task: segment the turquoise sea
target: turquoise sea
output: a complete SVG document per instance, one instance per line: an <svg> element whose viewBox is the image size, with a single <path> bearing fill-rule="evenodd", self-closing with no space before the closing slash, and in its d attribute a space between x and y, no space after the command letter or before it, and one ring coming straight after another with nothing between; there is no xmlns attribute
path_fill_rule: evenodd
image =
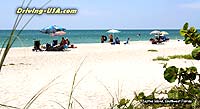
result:
<svg viewBox="0 0 200 109"><path fill-rule="evenodd" d="M75 44L84 43L100 43L100 39L102 35L104 35L108 36L110 34L106 32L108 30L67 30L66 32L66 36L65 34L64 37L68 37L71 43ZM12 47L28 47L33 46L34 39L35 40L40 40L41 44L51 43L53 39L54 40L58 40L59 43L62 37L63 36L58 36L52 37L47 34L42 33L38 30L25 30L20 34L19 38L14 43ZM120 30L120 33L116 33L115 32L114 37L119 37L119 38L121 41L125 41L129 36L132 42L133 41L147 41L154 36L149 34L149 33L154 30ZM183 37L179 35L179 30L173 30L166 29L160 31L166 31L170 34L167 36L171 38L169 39L183 39ZM3 41L7 39L9 37L11 30L0 30L0 46L2 45ZM19 31L16 31L16 35L18 32ZM140 35L140 36L138 35L139 33Z"/></svg>

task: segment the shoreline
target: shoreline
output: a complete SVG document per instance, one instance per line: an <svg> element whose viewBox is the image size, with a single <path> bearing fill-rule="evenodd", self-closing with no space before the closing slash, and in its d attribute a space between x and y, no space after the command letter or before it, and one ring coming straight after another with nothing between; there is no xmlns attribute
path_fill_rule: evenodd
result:
<svg viewBox="0 0 200 109"><path fill-rule="evenodd" d="M74 44L74 45L98 45L98 44L110 44L111 45L109 42L101 43L99 42L99 43L77 43L77 44L75 43L76 44L72 43L72 44ZM145 41L129 41L129 43L132 43L133 44L133 43L146 43L146 42L149 42L151 44L149 40L145 40ZM177 41L178 43L179 41L183 41L183 39L170 39L169 41ZM22 48L23 49L23 48L33 48L33 46L27 46L27 47L11 47L11 48ZM124 42L126 42L126 41L120 41L121 42L121 44L117 44L117 45L124 45ZM41 45L45 45L45 44L41 44ZM152 45L156 45L156 44L152 44ZM167 42L164 42L164 43L167 43ZM178 40L180 40L178 41Z"/></svg>

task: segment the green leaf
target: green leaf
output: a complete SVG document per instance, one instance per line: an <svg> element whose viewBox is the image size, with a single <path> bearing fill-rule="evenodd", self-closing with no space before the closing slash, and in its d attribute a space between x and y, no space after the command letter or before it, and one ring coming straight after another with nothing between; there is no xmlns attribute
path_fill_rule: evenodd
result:
<svg viewBox="0 0 200 109"><path fill-rule="evenodd" d="M200 46L200 34L197 34L196 37L196 41L198 46Z"/></svg>
<svg viewBox="0 0 200 109"><path fill-rule="evenodd" d="M140 92L137 99L139 100L143 100L145 97L144 92Z"/></svg>
<svg viewBox="0 0 200 109"><path fill-rule="evenodd" d="M123 98L123 100L122 98L117 106L119 108L123 106L127 106L127 104L128 104L130 100Z"/></svg>
<svg viewBox="0 0 200 109"><path fill-rule="evenodd" d="M191 80L195 80L196 78L196 74L193 73L189 74L190 81Z"/></svg>
<svg viewBox="0 0 200 109"><path fill-rule="evenodd" d="M197 73L197 68L193 66L191 67L189 67L190 72L193 73Z"/></svg>
<svg viewBox="0 0 200 109"><path fill-rule="evenodd" d="M132 104L128 107L126 108L128 109L134 109L133 105Z"/></svg>
<svg viewBox="0 0 200 109"><path fill-rule="evenodd" d="M190 37L186 37L185 40L185 44L189 44L193 42L192 41Z"/></svg>
<svg viewBox="0 0 200 109"><path fill-rule="evenodd" d="M124 98L120 100L120 105L125 105L126 103L126 98L125 100Z"/></svg>
<svg viewBox="0 0 200 109"><path fill-rule="evenodd" d="M197 60L200 60L200 47L193 49L192 53L192 57Z"/></svg>
<svg viewBox="0 0 200 109"><path fill-rule="evenodd" d="M187 30L185 30L181 29L180 31L180 35L183 36L185 36L187 34Z"/></svg>
<svg viewBox="0 0 200 109"><path fill-rule="evenodd" d="M183 30L187 30L188 28L188 24L189 26L188 22L186 22L183 27Z"/></svg>
<svg viewBox="0 0 200 109"><path fill-rule="evenodd" d="M174 87L167 93L169 94L167 94L169 99L178 99L178 90Z"/></svg>
<svg viewBox="0 0 200 109"><path fill-rule="evenodd" d="M190 27L189 32L192 33L196 33L197 31L195 27Z"/></svg>
<svg viewBox="0 0 200 109"><path fill-rule="evenodd" d="M183 78L184 76L183 80L182 78L180 82L184 84L188 84L187 83L184 75Z"/></svg>
<svg viewBox="0 0 200 109"><path fill-rule="evenodd" d="M192 41L193 48L194 46L195 48L197 43L194 41Z"/></svg>
<svg viewBox="0 0 200 109"><path fill-rule="evenodd" d="M189 73L191 74L188 75L191 80L195 80L197 75L197 68L193 66L188 68L189 69Z"/></svg>
<svg viewBox="0 0 200 109"><path fill-rule="evenodd" d="M176 66L172 66L167 68L166 69L164 72L164 76L165 80L166 80L171 83L172 83L173 81L174 83L177 78L178 68L174 67Z"/></svg>

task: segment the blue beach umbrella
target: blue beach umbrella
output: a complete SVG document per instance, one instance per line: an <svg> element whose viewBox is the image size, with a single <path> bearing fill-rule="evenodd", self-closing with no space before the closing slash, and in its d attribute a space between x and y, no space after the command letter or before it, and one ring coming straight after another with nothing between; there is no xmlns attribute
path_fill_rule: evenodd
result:
<svg viewBox="0 0 200 109"><path fill-rule="evenodd" d="M65 29L66 31L66 29L60 26L55 25L52 25L50 26L45 27L39 31L46 34L48 34L48 35L53 37L56 36L62 36L66 34ZM53 45L55 44L56 45L57 41L56 40L58 39L54 39L56 42L53 42L52 46Z"/></svg>
<svg viewBox="0 0 200 109"><path fill-rule="evenodd" d="M55 33L59 31L65 31L66 29L62 27L54 25L52 26L48 26L40 30L40 32L47 34L50 34Z"/></svg>

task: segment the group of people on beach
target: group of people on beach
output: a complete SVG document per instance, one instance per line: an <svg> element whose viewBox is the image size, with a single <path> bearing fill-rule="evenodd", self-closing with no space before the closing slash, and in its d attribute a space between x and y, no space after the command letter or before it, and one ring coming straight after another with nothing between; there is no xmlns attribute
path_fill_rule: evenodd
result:
<svg viewBox="0 0 200 109"><path fill-rule="evenodd" d="M46 46L46 51L63 51L64 49L71 48L78 48L76 47L72 44L70 44L70 42L67 36L66 39L63 37L62 37L61 42L59 44L55 43L57 44L52 44L52 47L51 45L47 43Z"/></svg>
<svg viewBox="0 0 200 109"><path fill-rule="evenodd" d="M165 36L158 35L160 36L156 36L155 38L150 38L150 40L152 43L153 44L157 44L168 41L170 39L168 38L164 35Z"/></svg>
<svg viewBox="0 0 200 109"><path fill-rule="evenodd" d="M111 35L110 33L108 42L112 44L110 45L119 44L120 44L120 39L117 37L115 37L115 40L112 34ZM107 37L103 35L101 37L101 43L105 43L103 42L107 41ZM126 42L123 44L128 44L128 43L130 39L129 37Z"/></svg>

